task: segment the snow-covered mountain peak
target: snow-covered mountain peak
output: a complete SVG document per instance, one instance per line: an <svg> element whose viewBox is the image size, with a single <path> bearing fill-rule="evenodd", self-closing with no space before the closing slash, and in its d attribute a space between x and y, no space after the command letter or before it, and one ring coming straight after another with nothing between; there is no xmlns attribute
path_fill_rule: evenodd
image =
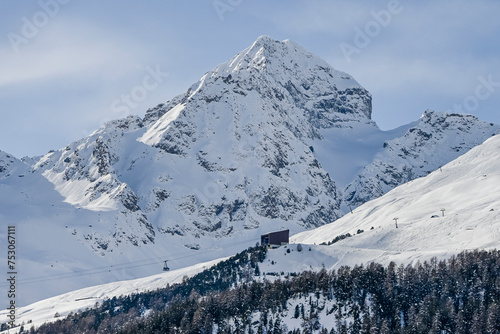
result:
<svg viewBox="0 0 500 334"><path fill-rule="evenodd" d="M439 112L428 109L422 115L419 120L420 124L424 124L434 130L438 129L443 130L447 129L451 126L460 128L458 130L466 129L470 129L478 124L481 124L481 127L488 128L497 128L498 126L492 123L484 122L480 120L475 116L470 114L459 114L455 113Z"/></svg>
<svg viewBox="0 0 500 334"><path fill-rule="evenodd" d="M353 94L363 96L356 106L361 108L329 108L339 113L359 113L369 118L371 117L371 96L361 85L348 74L336 70L323 60L309 52L299 45L289 40L278 41L266 36L261 36L248 48L244 50L227 62L220 65L208 75L212 77L224 76L233 80L246 80L251 81L257 79L268 81L275 88L273 92L276 97L282 98L290 95L296 104L309 110L311 104L327 109L333 105L328 106L328 102L332 102L334 93L346 92L348 96ZM311 102L309 106L303 100Z"/></svg>
<svg viewBox="0 0 500 334"><path fill-rule="evenodd" d="M300 75L307 78L312 76L323 77L329 77L337 87L338 90L344 90L348 88L364 88L348 74L334 69L322 59L311 53L298 44L290 40L279 41L266 36L260 36L252 45L235 56L230 60L216 68L216 72L221 73L235 73L243 71L266 71L271 74L295 76Z"/></svg>
<svg viewBox="0 0 500 334"><path fill-rule="evenodd" d="M0 150L0 173L2 173L6 171L15 160L15 158L11 155L5 152Z"/></svg>
<svg viewBox="0 0 500 334"><path fill-rule="evenodd" d="M255 99L268 100L274 110L272 117L281 117L288 123L295 118L295 123L302 124L301 135L307 137L317 137L316 129L346 126L347 122L371 122L371 95L348 74L336 70L320 58L307 51L297 44L288 40L280 42L263 35L249 47L239 53L231 59L208 72L185 93L178 96L164 105L148 110L144 120L146 125L159 120L166 112L170 113L159 127L162 131L174 120L186 113L192 113L201 111L190 111L190 105L209 104L220 113L220 103L234 104L244 102L248 103ZM248 111L254 114L262 112L256 108ZM232 107L230 111L235 111L237 107Z"/></svg>
<svg viewBox="0 0 500 334"><path fill-rule="evenodd" d="M9 153L0 150L0 180L9 177L16 169L22 176L29 167Z"/></svg>

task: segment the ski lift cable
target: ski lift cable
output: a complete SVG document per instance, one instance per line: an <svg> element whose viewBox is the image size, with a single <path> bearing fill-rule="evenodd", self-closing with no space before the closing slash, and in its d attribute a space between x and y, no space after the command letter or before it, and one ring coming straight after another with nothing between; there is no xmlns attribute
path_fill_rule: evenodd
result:
<svg viewBox="0 0 500 334"><path fill-rule="evenodd" d="M126 262L104 266L85 269L80 270L76 270L70 273L61 273L42 276L28 278L18 280L22 283L26 280L43 280L47 279L56 278L59 276L87 274L94 274L94 270L98 270L99 273L101 269L105 272L111 270L113 271L136 267L134 266L129 266L136 263L142 263L141 266L152 265L160 263L165 260L156 260L151 263L152 258L143 259ZM179 252L177 253L170 254L170 256L175 256L181 254L185 254L189 252ZM8 286L8 284L0 283L0 286ZM180 259L185 258L186 256L176 258ZM193 256L197 254L189 254ZM147 261L149 263L143 263Z"/></svg>
<svg viewBox="0 0 500 334"><path fill-rule="evenodd" d="M137 265L127 265L130 264L147 261L145 260L137 260L114 265L104 266L75 271L70 273L63 273L31 278L21 279L17 280L21 284L29 284L52 280L76 277L87 275L92 275L109 272L153 265L156 265L160 263L164 263L165 260L161 260ZM190 253L180 257L175 257L175 259L168 261L174 262L180 259L183 259L199 255ZM231 243L221 244L218 246L230 246L239 244L243 243L240 241ZM169 258L178 254L184 254L188 253L188 251L171 254L169 254ZM0 283L0 287L7 287L9 283ZM216 248L211 250L206 250L205 253L208 253L216 251ZM243 242L255 240L254 238L245 241Z"/></svg>
<svg viewBox="0 0 500 334"><path fill-rule="evenodd" d="M61 275L58 277L33 280L28 279L24 280L19 280L19 283L26 284L38 283L40 282L54 280L67 278L80 277L78 276L93 275L113 271L120 270L118 269L113 269L115 270L104 270L88 273L79 273L77 274L69 273L66 275ZM151 264L141 264L143 265L139 265L124 267L120 269L126 269L127 269L146 266L153 265ZM160 261L158 262L152 264L157 264L162 262L164 261Z"/></svg>

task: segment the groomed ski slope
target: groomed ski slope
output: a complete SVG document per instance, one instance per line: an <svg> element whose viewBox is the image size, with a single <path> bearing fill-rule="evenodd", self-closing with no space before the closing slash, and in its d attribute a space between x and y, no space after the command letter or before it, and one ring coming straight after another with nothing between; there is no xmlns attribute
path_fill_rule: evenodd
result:
<svg viewBox="0 0 500 334"><path fill-rule="evenodd" d="M386 258L407 262L418 259L426 254L431 254L442 257L465 250L480 248L500 248L500 135L487 140L486 142L427 176L420 178L398 187L381 197L365 204L333 223L291 237L293 243L318 244L330 241L336 237L347 233L356 234L358 229L365 231L327 247L343 253L357 252L364 254L361 259L385 262ZM397 218L398 229L394 218Z"/></svg>

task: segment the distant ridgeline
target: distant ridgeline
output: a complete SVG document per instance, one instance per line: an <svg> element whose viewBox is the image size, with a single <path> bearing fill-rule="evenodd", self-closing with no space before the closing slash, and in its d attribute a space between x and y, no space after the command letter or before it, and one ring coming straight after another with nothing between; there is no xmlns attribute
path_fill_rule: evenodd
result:
<svg viewBox="0 0 500 334"><path fill-rule="evenodd" d="M285 276L273 281L260 278L259 265L266 257L266 247L256 247L247 250L179 284L168 286L161 290L106 300L101 306L40 327L35 333L243 333L311 333L315 331L328 333L499 333L500 327L500 251L482 251L464 252L445 261L432 261L405 266L392 263L385 267L374 262L366 266L342 267L335 271L303 272L295 276Z"/></svg>

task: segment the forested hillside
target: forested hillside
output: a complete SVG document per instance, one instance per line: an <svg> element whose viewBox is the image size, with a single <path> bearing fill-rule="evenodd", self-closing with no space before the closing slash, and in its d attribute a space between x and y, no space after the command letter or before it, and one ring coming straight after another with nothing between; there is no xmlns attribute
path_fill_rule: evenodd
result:
<svg viewBox="0 0 500 334"><path fill-rule="evenodd" d="M500 251L464 252L445 261L433 260L406 266L390 263L387 267L373 262L366 266L342 267L335 271L307 272L278 276L261 273L259 267L266 257L266 249L257 247L241 253L181 283L152 292L110 299L99 307L38 328L35 333L311 333L476 333L500 333Z"/></svg>

